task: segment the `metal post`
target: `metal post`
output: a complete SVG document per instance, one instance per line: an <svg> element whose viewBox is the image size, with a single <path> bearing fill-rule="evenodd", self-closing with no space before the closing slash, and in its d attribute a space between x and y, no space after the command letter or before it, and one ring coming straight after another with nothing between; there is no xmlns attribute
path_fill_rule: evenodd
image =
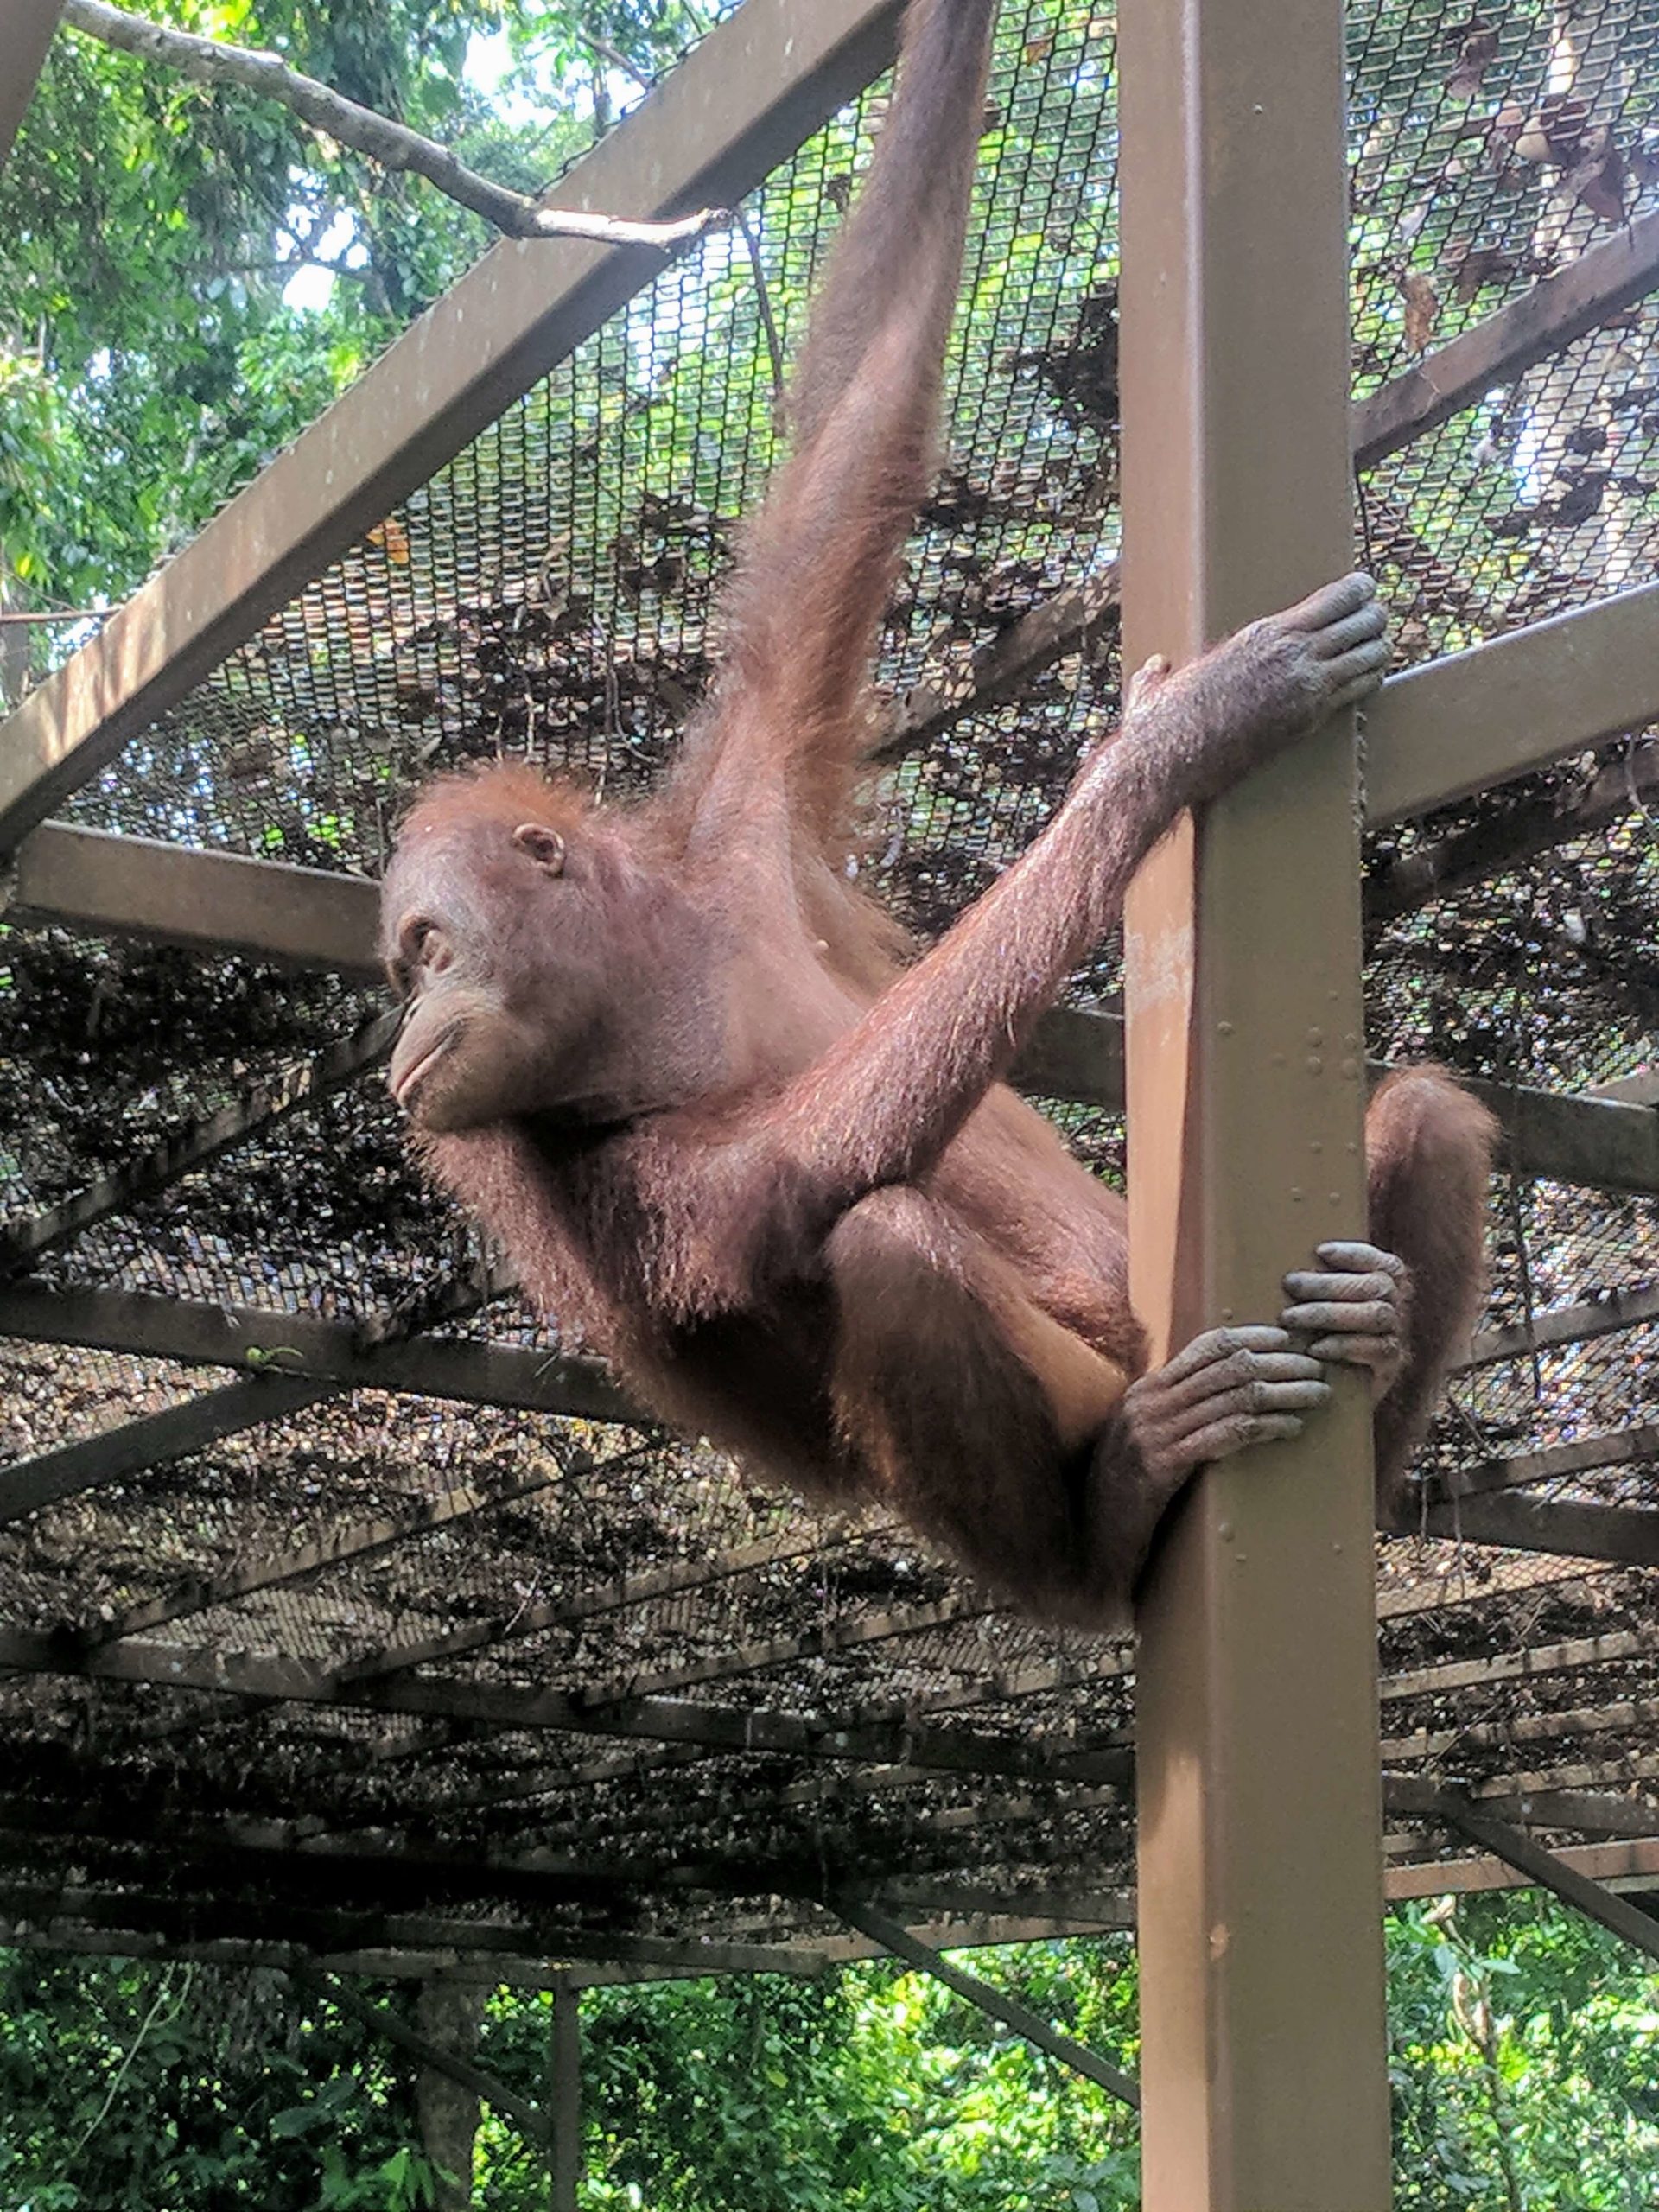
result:
<svg viewBox="0 0 1659 2212"><path fill-rule="evenodd" d="M562 1980L553 1989L548 2108L550 2117L550 2212L576 2212L582 2163L582 2133L579 1999L577 1990Z"/></svg>
<svg viewBox="0 0 1659 2212"><path fill-rule="evenodd" d="M1146 2212L1382 2212L1389 2202L1369 1426L1363 1388L1353 1377L1297 1445L1252 1452L1202 1476L1151 1573L1140 1624L1141 1921ZM1179 658L1345 569L1351 556L1340 0L1125 0L1121 13L1125 600L1128 665L1159 650ZM1133 1294L1159 1351L1217 1321L1276 1319L1282 1274L1325 1237L1363 1233L1357 801L1352 731L1332 726L1167 841L1137 882L1128 921Z"/></svg>
<svg viewBox="0 0 1659 2212"><path fill-rule="evenodd" d="M9 155L18 126L33 92L61 12L61 0L0 0L0 54L5 65L0 78L0 165Z"/></svg>

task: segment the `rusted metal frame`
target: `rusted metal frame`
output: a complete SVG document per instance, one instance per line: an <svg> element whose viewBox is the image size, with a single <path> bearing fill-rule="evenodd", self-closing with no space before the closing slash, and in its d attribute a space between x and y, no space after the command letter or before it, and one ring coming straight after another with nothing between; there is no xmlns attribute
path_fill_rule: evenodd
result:
<svg viewBox="0 0 1659 2212"><path fill-rule="evenodd" d="M333 967L364 978L372 973L376 887L359 880L267 862L153 846L157 873L175 878L177 903L198 868L210 868L219 884L229 880L234 896L233 933L238 948L302 965ZM1567 1099L1519 1087L1475 1084L1503 1119L1513 1162L1525 1173L1643 1192L1659 1188L1659 1127L1650 1111L1613 1099ZM1048 1016L1013 1073L1021 1087L1041 1097L1117 1108L1122 1104L1123 1032L1116 1015L1059 1008ZM103 926L125 931L113 899L105 904ZM194 942L207 946L216 943L213 925L204 922ZM201 901L211 905L219 892L204 880ZM17 906L40 916L48 910L18 897ZM55 827L30 841L22 873L40 836L60 835ZM155 906L119 909L154 918ZM1602 610L1560 619L1574 622Z"/></svg>
<svg viewBox="0 0 1659 2212"><path fill-rule="evenodd" d="M1444 1696L1460 1690L1484 1688L1510 1681L1532 1680L1659 1656L1659 1629L1624 1631L1556 1642L1514 1652L1497 1652L1474 1659L1437 1663L1382 1676L1380 1694L1384 1702Z"/></svg>
<svg viewBox="0 0 1659 2212"><path fill-rule="evenodd" d="M359 981L381 980L376 957L378 888L367 879L50 822L32 831L18 849L0 901L9 917L222 955L237 954L286 966L336 971Z"/></svg>
<svg viewBox="0 0 1659 2212"><path fill-rule="evenodd" d="M1637 588L1406 671L1390 681L1366 715L1366 823L1373 829L1403 822L1642 727L1659 715L1659 658L1653 647L1659 627L1659 584Z"/></svg>
<svg viewBox="0 0 1659 2212"><path fill-rule="evenodd" d="M1382 1739L1382 1752L1386 1765L1440 1760L1470 1751L1555 1744L1565 1738L1573 1744L1618 1729L1650 1737L1659 1733L1659 1699L1621 1698L1604 1705L1552 1709L1542 1713L1508 1715L1497 1722L1471 1722L1436 1730L1425 1728Z"/></svg>
<svg viewBox="0 0 1659 2212"><path fill-rule="evenodd" d="M582 2164L582 2054L579 1999L576 1990L563 1979L554 1986L550 2028L547 2110L550 2159L550 2212L576 2212Z"/></svg>
<svg viewBox="0 0 1659 2212"><path fill-rule="evenodd" d="M1659 1115L1653 1108L1609 1098L1582 1097L1469 1077L1466 1086L1487 1104L1500 1122L1503 1155L1512 1170L1523 1175L1642 1195L1659 1192Z"/></svg>
<svg viewBox="0 0 1659 2212"><path fill-rule="evenodd" d="M1553 356L1659 287L1659 213L1647 213L1436 351L1353 407L1355 465L1367 468L1483 399L1492 389Z"/></svg>
<svg viewBox="0 0 1659 2212"><path fill-rule="evenodd" d="M1353 406L1351 417L1352 465L1366 471L1484 397L1497 385L1522 375L1659 286L1659 215L1649 214L1451 341ZM976 652L965 682L943 688L925 678L903 698L873 760L882 764L904 757L969 715L985 711L1015 696L1029 680L1069 652L1087 650L1092 638L1116 613L1119 598L1118 563L1111 563L1092 578L1058 591Z"/></svg>
<svg viewBox="0 0 1659 2212"><path fill-rule="evenodd" d="M893 1643L939 1628L982 1619L996 1610L989 1599L963 1594L931 1604L849 1617L792 1636L757 1641L674 1667L619 1675L585 1692L595 1702L629 1696L671 1694L715 1681L747 1678L805 1660L844 1653L871 1644ZM925 1700L927 1710L938 1709Z"/></svg>
<svg viewBox="0 0 1659 2212"><path fill-rule="evenodd" d="M1465 1372L1541 1351L1581 1344L1659 1319L1659 1284L1646 1284L1611 1292L1601 1298L1542 1313L1529 1321L1481 1332L1474 1340L1470 1356L1459 1370Z"/></svg>
<svg viewBox="0 0 1659 2212"><path fill-rule="evenodd" d="M40 687L0 732L0 849L8 849L251 636L272 614L656 277L664 257L652 250L542 240L499 242L106 625L100 636ZM887 65L893 53L901 0L747 0L550 190L549 204L639 217L666 217L741 199Z"/></svg>
<svg viewBox="0 0 1659 2212"><path fill-rule="evenodd" d="M999 2021L1032 2045L1084 2076L1134 2109L1140 2110L1140 2090L1133 2077L1071 2037L1058 2031L1021 2002L953 1965L938 1952L883 1912L851 1898L839 1897L833 1907L842 1919L870 1941L936 1980L981 2012Z"/></svg>
<svg viewBox="0 0 1659 2212"><path fill-rule="evenodd" d="M0 1284L0 1336L246 1370L251 1360L280 1361L291 1379L344 1388L373 1389L635 1426L646 1426L596 1363L546 1352L417 1334L367 1341L367 1330L265 1308L209 1305L114 1290L56 1291L31 1281Z"/></svg>
<svg viewBox="0 0 1659 2212"><path fill-rule="evenodd" d="M162 1596L135 1605L92 1632L82 1632L82 1649L95 1649L349 1562L360 1563L400 1544L539 1493L568 1477L568 1468L550 1465L547 1471L493 1491L461 1484L410 1507L407 1511L347 1526L289 1552L259 1559L223 1574L190 1577ZM3 1496L4 1474L0 1474L0 1497Z"/></svg>
<svg viewBox="0 0 1659 2212"><path fill-rule="evenodd" d="M239 1894L112 1892L6 1876L0 1870L0 1913L34 1922L60 1917L93 1929L142 1928L164 1938L263 1936L336 1972L409 1973L410 1966L347 1967L341 1955L408 1961L412 1955L423 1961L423 1973L464 1971L468 1961L477 1960L480 1971L506 1980L522 1979L527 1967L550 1971L549 1936L531 1921L479 1921L429 1913L308 1905L290 1898ZM716 1942L635 1936L602 1926L559 1929L554 1957L683 1971L815 1974L823 1971L824 1958L779 1944Z"/></svg>
<svg viewBox="0 0 1659 2212"><path fill-rule="evenodd" d="M1659 1566L1659 1510L1541 1500L1517 1492L1500 1492L1454 1500L1405 1514L1384 1526L1395 1535L1421 1535L1632 1567Z"/></svg>
<svg viewBox="0 0 1659 2212"><path fill-rule="evenodd" d="M284 1374L265 1373L199 1395L177 1406L0 1468L0 1526L57 1502L201 1451L232 1435L291 1414L333 1394L331 1385Z"/></svg>
<svg viewBox="0 0 1659 2212"><path fill-rule="evenodd" d="M1431 1477L1425 1488L1430 1503L1471 1497L1659 1458L1659 1427L1648 1425L1591 1436L1510 1457L1495 1459Z"/></svg>
<svg viewBox="0 0 1659 2212"><path fill-rule="evenodd" d="M1464 1894L1533 1886L1531 1880L1492 1856L1456 1860L1432 1859L1391 1866L1385 1877L1385 1888L1391 1902L1451 1893ZM1569 1847L1554 1854L1562 1864L1606 1886L1617 1881L1649 1883L1659 1872L1659 1837L1619 1842Z"/></svg>
<svg viewBox="0 0 1659 2212"><path fill-rule="evenodd" d="M126 1167L49 1208L0 1230L0 1274L21 1269L97 1223L154 1198L189 1173L307 1106L318 1103L378 1064L390 1052L399 1017L381 1014L322 1052L271 1080L249 1086L236 1102L181 1130Z"/></svg>
<svg viewBox="0 0 1659 2212"><path fill-rule="evenodd" d="M1559 1806L1582 1805L1588 1797L1599 1797L1604 1805L1612 1802L1609 1795L1659 1780L1659 1751L1632 1754L1622 1751L1611 1758L1512 1772L1486 1781L1466 1793L1500 1815L1530 1819L1533 1805L1549 1801ZM1591 1818L1569 1821L1563 1812L1556 1825L1586 1827L1592 1832L1627 1834L1643 1832L1627 1815L1621 1821ZM1639 1808L1644 1819L1659 1829L1659 1813L1645 1803Z"/></svg>
<svg viewBox="0 0 1659 2212"><path fill-rule="evenodd" d="M831 1541L821 1529L768 1540L716 1557L690 1569L658 1569L590 1592L517 1605L509 1615L492 1621L472 1622L386 1647L341 1669L342 1679L355 1681L388 1679L413 1669L450 1661L640 1602L639 1585L652 1585L644 1594L658 1596L667 1591L701 1590L760 1566L807 1554L820 1560ZM626 1700L647 1693L629 1685L582 1685L572 1690L588 1707Z"/></svg>
<svg viewBox="0 0 1659 2212"><path fill-rule="evenodd" d="M592 1709L566 1693L514 1690L468 1681L343 1681L340 1671L304 1662L133 1642L89 1653L68 1650L62 1638L20 1629L0 1629L0 1666L27 1672L194 1688L264 1702L296 1702L474 1720L500 1728L642 1738L647 1741L843 1762L897 1761L948 1772L1003 1775L1032 1779L1122 1780L1130 1769L1128 1754L1112 1751L1088 1751L979 1732L911 1725L901 1719L842 1724L837 1718L643 1699Z"/></svg>
<svg viewBox="0 0 1659 2212"><path fill-rule="evenodd" d="M537 2149L545 2149L550 2140L550 2120L539 2107L505 2088L492 2074L460 2057L410 2025L387 2007L365 1999L344 1986L335 1976L296 1962L284 1969L295 1988L317 1998L380 2038L483 2100Z"/></svg>
<svg viewBox="0 0 1659 2212"><path fill-rule="evenodd" d="M1659 1919L1574 1869L1519 1829L1489 1816L1467 1802L1448 1805L1441 1816L1463 1836L1510 1866L1650 1957L1659 1960Z"/></svg>
<svg viewBox="0 0 1659 2212"><path fill-rule="evenodd" d="M1659 798L1659 747L1645 745L1609 759L1587 787L1574 796L1550 794L1506 810L1502 816L1406 853L1383 873L1371 875L1365 887L1363 908L1368 927L1384 925L1473 883L1489 880L1569 842L1593 836L1632 811L1643 810Z"/></svg>
<svg viewBox="0 0 1659 2212"><path fill-rule="evenodd" d="M0 54L5 57L6 71L0 81L0 167L3 167L35 89L61 14L62 0L0 0Z"/></svg>
<svg viewBox="0 0 1659 2212"><path fill-rule="evenodd" d="M1201 1472L1153 1560L1139 1609L1138 1725L1144 2202L1147 2212L1382 2212L1389 2198L1370 1409L1360 1376L1348 1376L1306 1434ZM1338 0L1125 0L1120 11L1122 473L1126 667L1160 652L1177 660L1349 568L1352 552L1343 35ZM1131 1295L1159 1359L1208 1325L1275 1317L1285 1267L1322 1237L1364 1233L1357 747L1351 716L1329 726L1166 840L1133 887L1126 922Z"/></svg>
<svg viewBox="0 0 1659 2212"><path fill-rule="evenodd" d="M1452 1785L1428 1777L1387 1770L1383 1776L1383 1800L1390 1815L1414 1820L1443 1820L1460 1808L1472 1803L1491 1818L1518 1817L1532 1824L1607 1836L1644 1836L1655 1833L1656 1808L1630 1796L1604 1794L1593 1784L1565 1785L1546 1778L1492 1777L1474 1787Z"/></svg>

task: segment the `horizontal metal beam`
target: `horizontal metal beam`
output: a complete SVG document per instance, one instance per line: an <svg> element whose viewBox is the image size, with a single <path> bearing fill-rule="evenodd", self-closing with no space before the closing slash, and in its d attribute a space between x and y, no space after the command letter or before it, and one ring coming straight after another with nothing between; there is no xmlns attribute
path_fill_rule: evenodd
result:
<svg viewBox="0 0 1659 2212"><path fill-rule="evenodd" d="M1653 1108L1609 1098L1583 1097L1466 1077L1467 1087L1490 1108L1499 1123L1503 1156L1517 1174L1643 1195L1659 1191L1659 1115Z"/></svg>
<svg viewBox="0 0 1659 2212"><path fill-rule="evenodd" d="M1352 413L1355 465L1366 469L1482 399L1495 388L1558 353L1659 286L1659 213L1649 213L1597 245L1356 404Z"/></svg>
<svg viewBox="0 0 1659 2212"><path fill-rule="evenodd" d="M883 1955L880 1947L855 1937L817 1948L778 1945L632 1938L601 1930L560 1931L560 1946L588 1964L563 1965L534 1955L394 1948L346 1949L322 1945L308 1956L330 1971L374 1980L426 1980L537 1990L634 1985L709 1976L766 1973L815 1980L834 1967ZM226 1967L287 1969L304 1947L270 1938L166 1935L129 1924L141 1916L137 1908L123 1916L11 1916L0 1905L0 1945L42 1953L187 1961ZM956 1950L1053 1941L1099 1931L1068 1921L1014 1914L965 1923L944 1923L918 1931L939 1948ZM647 1962L653 1948L663 1955L662 1963Z"/></svg>
<svg viewBox="0 0 1659 2212"><path fill-rule="evenodd" d="M547 1352L421 1335L365 1344L362 1332L343 1325L264 1308L207 1305L115 1290L56 1291L28 1281L0 1285L0 1336L246 1370L262 1355L296 1382L388 1390L597 1421L646 1425L596 1364Z"/></svg>
<svg viewBox="0 0 1659 2212"><path fill-rule="evenodd" d="M307 1662L131 1641L84 1654L68 1639L19 1629L0 1629L0 1669L191 1688L262 1702L293 1702L470 1720L497 1727L621 1738L749 1753L771 1752L839 1764L903 1763L944 1772L1013 1776L1030 1779L1122 1782L1131 1770L1130 1754L1113 1749L1080 1752L1068 1745L896 1719L841 1724L835 1717L643 1699L592 1707L567 1693L522 1690L469 1680L349 1680L340 1671Z"/></svg>
<svg viewBox="0 0 1659 2212"><path fill-rule="evenodd" d="M1499 1492L1431 1505L1424 1512L1402 1515L1391 1524L1391 1534L1429 1536L1628 1566L1659 1567L1659 1510L1539 1500L1522 1493Z"/></svg>
<svg viewBox="0 0 1659 2212"><path fill-rule="evenodd" d="M1568 1639L1516 1650L1484 1652L1477 1658L1438 1662L1382 1676L1381 1697L1385 1701L1445 1697L1461 1690L1484 1690L1507 1681L1541 1680L1551 1675L1615 1665L1624 1669L1630 1662L1659 1657L1659 1628Z"/></svg>
<svg viewBox="0 0 1659 2212"><path fill-rule="evenodd" d="M0 731L0 850L6 850L216 665L654 278L664 264L658 251L563 240L501 241L107 623L100 635L41 685ZM901 0L747 0L547 194L549 204L620 216L663 219L742 199L890 61Z"/></svg>
<svg viewBox="0 0 1659 2212"><path fill-rule="evenodd" d="M1574 793L1553 792L1508 806L1499 814L1433 842L1419 843L1368 879L1363 896L1366 922L1374 927L1387 924L1475 882L1488 880L1565 843L1593 837L1632 812L1644 812L1659 801L1659 746L1646 743L1614 753L1586 788Z"/></svg>
<svg viewBox="0 0 1659 2212"><path fill-rule="evenodd" d="M150 935L164 908L176 925L158 933L178 936L177 918L188 909L196 916L193 942L205 948L221 944L217 914L236 949L280 961L331 968L364 979L375 972L376 887L360 879L48 826L29 840L21 858L14 907L33 919L81 920L118 934ZM1566 1098L1539 1090L1475 1082L1471 1086L1499 1112L1514 1163L1522 1173L1636 1192L1659 1190L1659 1115L1618 1100ZM1052 1010L1013 1072L1019 1085L1039 1097L1122 1108L1123 1027L1116 1014L1065 1008ZM105 848L121 846L109 875L118 880L142 845L137 874L148 887L129 904L96 890L105 880ZM58 893L74 884L72 912L43 902L33 858L44 842ZM103 921L94 925L86 915L96 897L102 899ZM1480 652L1506 648L1535 633L1524 632ZM1573 623L1608 611L1605 607L1561 620Z"/></svg>
<svg viewBox="0 0 1659 2212"><path fill-rule="evenodd" d="M366 879L47 822L22 840L0 900L8 917L217 954L236 954L298 969L333 970L362 981L381 978L376 955L378 887Z"/></svg>
<svg viewBox="0 0 1659 2212"><path fill-rule="evenodd" d="M346 1526L292 1550L250 1561L218 1576L190 1576L159 1597L142 1602L80 1635L83 1649L100 1648L349 1562L360 1563L396 1546L540 1493L568 1477L571 1470L548 1461L544 1471L503 1489L488 1491L461 1484L416 1504L403 1512ZM3 1497L6 1475L0 1473L0 1497Z"/></svg>
<svg viewBox="0 0 1659 2212"><path fill-rule="evenodd" d="M399 1023L397 1014L378 1014L352 1034L269 1081L250 1085L234 1103L182 1129L130 1165L50 1208L0 1230L0 1275L24 1268L98 1222L160 1195L184 1176L250 1138L336 1092L388 1055Z"/></svg>
<svg viewBox="0 0 1659 2212"><path fill-rule="evenodd" d="M1651 583L1503 635L1465 652L1427 663L1390 679L1366 713L1366 821L1372 830L1411 818L1659 720L1659 585Z"/></svg>
<svg viewBox="0 0 1659 2212"><path fill-rule="evenodd" d="M1611 1468L1643 1464L1659 1457L1659 1427L1645 1424L1575 1439L1530 1452L1477 1462L1431 1477L1428 1486L1430 1503L1466 1500L1491 1492L1513 1490Z"/></svg>
<svg viewBox="0 0 1659 2212"><path fill-rule="evenodd" d="M964 1592L932 1603L861 1614L855 1611L785 1637L761 1639L653 1669L642 1669L614 1678L590 1692L594 1697L674 1694L716 1681L748 1679L778 1669L982 1619L996 1609L985 1596Z"/></svg>
<svg viewBox="0 0 1659 2212"><path fill-rule="evenodd" d="M1483 1332L1477 1337L1461 1372L1546 1351L1576 1345L1659 1319L1659 1285L1648 1284L1610 1292L1604 1297L1541 1313L1522 1323Z"/></svg>
<svg viewBox="0 0 1659 2212"><path fill-rule="evenodd" d="M1481 1893L1534 1886L1531 1876L1522 1874L1495 1856L1484 1855L1472 1859L1419 1860L1390 1866L1385 1874L1385 1891L1390 1901L1405 1901L1445 1894ZM1554 1853L1561 1863L1605 1885L1616 1881L1651 1881L1659 1872L1659 1835L1642 1839L1568 1847Z"/></svg>
<svg viewBox="0 0 1659 2212"><path fill-rule="evenodd" d="M1659 1919L1586 1877L1516 1827L1491 1817L1472 1804L1448 1807L1444 1816L1459 1833L1556 1895L1649 1956L1659 1959Z"/></svg>
<svg viewBox="0 0 1659 2212"><path fill-rule="evenodd" d="M266 1373L193 1397L180 1405L121 1424L99 1434L0 1467L0 1525L51 1503L199 1452L227 1437L289 1414L332 1393L330 1384L285 1374Z"/></svg>
<svg viewBox="0 0 1659 2212"><path fill-rule="evenodd" d="M497 1961L512 1962L521 1972L499 1978L518 1979L528 1959L542 1968L577 1961L681 1971L817 1974L830 1956L772 1943L699 1943L696 1939L639 1936L605 1927L559 1929L556 1950L550 1953L547 1936L531 1919L463 1918L444 1912L385 1910L257 1892L251 1899L240 1878L248 1870L231 1864L216 1871L229 1880L217 1891L207 1888L215 1869L192 1869L177 1893L109 1889L43 1880L36 1870L16 1878L0 1865L0 1914L24 1921L66 1920L88 1929L144 1929L163 1937L261 1938L311 1955L312 1962L348 1971L333 1954L420 1955L426 1974L477 1960L486 1973Z"/></svg>
<svg viewBox="0 0 1659 2212"><path fill-rule="evenodd" d="M1659 1736L1659 1699L1625 1697L1605 1704L1551 1708L1540 1713L1508 1713L1492 1721L1457 1720L1444 1728L1421 1727L1383 1741L1383 1759L1389 1765L1453 1760L1465 1764L1470 1752L1544 1745L1579 1747L1595 1738L1615 1732L1626 1740L1653 1740Z"/></svg>

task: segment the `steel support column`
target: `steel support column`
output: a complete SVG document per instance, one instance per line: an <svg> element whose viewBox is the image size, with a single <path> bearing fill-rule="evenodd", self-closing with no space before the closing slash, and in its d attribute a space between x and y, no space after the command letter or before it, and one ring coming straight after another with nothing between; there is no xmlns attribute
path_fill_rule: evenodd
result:
<svg viewBox="0 0 1659 2212"><path fill-rule="evenodd" d="M550 2212L576 2212L582 2161L582 2131L579 1993L562 1977L552 1991L548 2109L550 2119Z"/></svg>
<svg viewBox="0 0 1659 2212"><path fill-rule="evenodd" d="M0 0L0 165L9 156L16 131L33 93L61 13L61 0Z"/></svg>
<svg viewBox="0 0 1659 2212"><path fill-rule="evenodd" d="M1356 1377L1299 1441L1224 1463L1196 1484L1149 1576L1140 1624L1141 1933L1143 1997L1144 2201L1148 2212L1382 2212L1389 2200L1369 1415ZM1128 662L1197 648L1346 569L1351 555L1340 0L1127 0L1121 12L1125 601ZM1282 1274L1324 1237L1363 1233L1357 796L1352 729L1332 726L1165 842L1136 885L1128 922L1133 1291L1159 1355L1206 1325L1276 1319Z"/></svg>

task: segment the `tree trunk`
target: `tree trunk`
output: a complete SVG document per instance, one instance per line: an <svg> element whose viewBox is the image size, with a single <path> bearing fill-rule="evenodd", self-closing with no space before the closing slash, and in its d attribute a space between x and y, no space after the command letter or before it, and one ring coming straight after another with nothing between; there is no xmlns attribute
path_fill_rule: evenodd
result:
<svg viewBox="0 0 1659 2212"><path fill-rule="evenodd" d="M416 2106L423 2152L438 2171L435 2212L467 2212L474 2201L472 2183L474 2145L480 2117L479 2098L435 2069L418 2068L416 2081ZM459 2058L472 2060L476 2050L486 1993L481 1987L433 1982L422 1986L417 2005L417 2025L422 2032Z"/></svg>

